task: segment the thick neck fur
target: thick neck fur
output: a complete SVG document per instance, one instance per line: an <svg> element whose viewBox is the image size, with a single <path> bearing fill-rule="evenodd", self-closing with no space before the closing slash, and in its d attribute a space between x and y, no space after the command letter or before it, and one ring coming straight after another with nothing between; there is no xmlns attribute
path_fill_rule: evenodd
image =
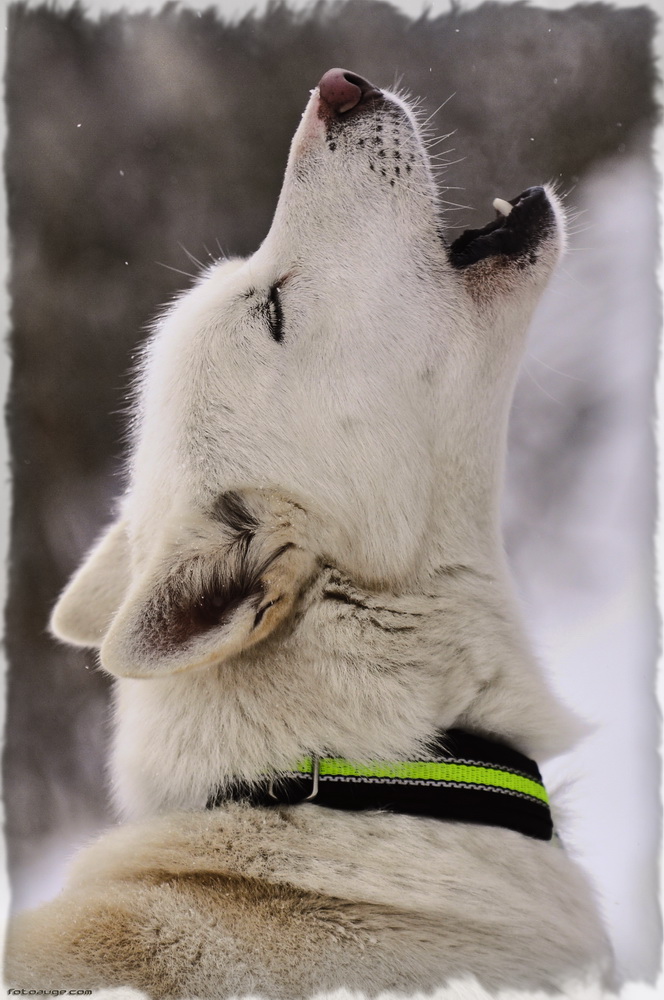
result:
<svg viewBox="0 0 664 1000"><path fill-rule="evenodd" d="M322 568L303 596L293 626L223 664L158 679L122 679L117 682L117 738L112 768L118 805L123 814L134 817L169 808L202 809L213 787L238 778L256 779L273 769L288 769L294 760L310 751L358 760L406 758L426 751L427 741L438 728L462 727L506 742L538 760L567 748L577 730L573 718L551 695L522 634L503 569L485 573L469 565L440 562L416 591L399 594L362 590L331 566Z"/></svg>

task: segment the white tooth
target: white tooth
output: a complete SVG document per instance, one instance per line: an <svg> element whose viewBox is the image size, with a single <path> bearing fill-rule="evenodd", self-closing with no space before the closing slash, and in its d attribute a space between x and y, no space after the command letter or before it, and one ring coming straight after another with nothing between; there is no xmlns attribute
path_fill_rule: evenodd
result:
<svg viewBox="0 0 664 1000"><path fill-rule="evenodd" d="M508 216L512 210L513 206L508 202L500 198L495 198L492 203L493 208L504 216Z"/></svg>

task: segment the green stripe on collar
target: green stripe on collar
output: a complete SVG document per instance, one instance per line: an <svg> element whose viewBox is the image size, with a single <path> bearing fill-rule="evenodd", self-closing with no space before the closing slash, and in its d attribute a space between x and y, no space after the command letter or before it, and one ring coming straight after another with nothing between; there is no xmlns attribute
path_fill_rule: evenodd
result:
<svg viewBox="0 0 664 1000"><path fill-rule="evenodd" d="M342 758L318 758L318 776L361 778L402 779L418 782L422 781L440 784L463 784L468 783L482 787L511 790L540 800L548 805L548 797L542 782L505 768L488 767L465 761L445 762L440 761L374 762L366 766L353 763ZM289 775L311 775L314 769L314 758L306 758L297 762L293 771Z"/></svg>

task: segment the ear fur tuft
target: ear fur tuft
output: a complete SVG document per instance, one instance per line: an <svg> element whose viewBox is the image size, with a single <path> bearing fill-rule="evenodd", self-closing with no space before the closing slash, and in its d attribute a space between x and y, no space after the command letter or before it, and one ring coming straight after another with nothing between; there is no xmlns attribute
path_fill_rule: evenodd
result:
<svg viewBox="0 0 664 1000"><path fill-rule="evenodd" d="M49 625L50 631L56 638L74 645L88 647L100 647L110 623L122 600L129 585L130 573L129 546L125 521L119 520L107 529L90 551L81 566L63 592L53 610Z"/></svg>

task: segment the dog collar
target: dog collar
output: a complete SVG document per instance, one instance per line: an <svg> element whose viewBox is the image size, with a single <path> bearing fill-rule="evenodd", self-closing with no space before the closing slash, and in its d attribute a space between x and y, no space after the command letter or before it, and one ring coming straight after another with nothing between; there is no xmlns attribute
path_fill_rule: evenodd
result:
<svg viewBox="0 0 664 1000"><path fill-rule="evenodd" d="M504 827L541 840L550 840L554 831L546 792L537 763L508 746L461 730L454 729L438 733L431 743L431 756L407 761L375 761L363 764L336 757L307 757L296 762L292 770L276 773L273 778L253 784L245 783L213 790L206 807L210 809L230 800L247 800L259 806L294 805L307 801L331 808L356 811L376 809L411 815Z"/></svg>

